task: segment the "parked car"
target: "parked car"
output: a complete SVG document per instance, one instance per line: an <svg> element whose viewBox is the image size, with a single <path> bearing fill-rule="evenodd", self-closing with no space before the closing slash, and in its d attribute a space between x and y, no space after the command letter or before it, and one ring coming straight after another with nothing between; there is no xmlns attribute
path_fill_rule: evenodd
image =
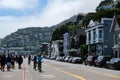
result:
<svg viewBox="0 0 120 80"><path fill-rule="evenodd" d="M58 57L54 60L59 61L60 61L60 57Z"/></svg>
<svg viewBox="0 0 120 80"><path fill-rule="evenodd" d="M68 62L71 63L73 58L75 57L72 57L68 59Z"/></svg>
<svg viewBox="0 0 120 80"><path fill-rule="evenodd" d="M65 60L66 56L63 56L62 59L63 63Z"/></svg>
<svg viewBox="0 0 120 80"><path fill-rule="evenodd" d="M82 64L83 61L82 61L81 57L75 57L72 59L72 63L78 63Z"/></svg>
<svg viewBox="0 0 120 80"><path fill-rule="evenodd" d="M66 62L68 62L69 58L71 58L71 56L65 56L67 57L63 60Z"/></svg>
<svg viewBox="0 0 120 80"><path fill-rule="evenodd" d="M86 60L85 61L85 65L90 65L90 66L94 65L94 62L97 57L95 56L90 56L92 55L88 56Z"/></svg>
<svg viewBox="0 0 120 80"><path fill-rule="evenodd" d="M106 62L106 68L115 69L120 69L120 58L114 58L110 59L110 60Z"/></svg>
<svg viewBox="0 0 120 80"><path fill-rule="evenodd" d="M111 58L112 57L102 56L98 56L96 60L95 59L95 64L93 65L100 67L105 67L106 65L106 61L110 60Z"/></svg>
<svg viewBox="0 0 120 80"><path fill-rule="evenodd" d="M50 60L55 60L55 57L50 57Z"/></svg>

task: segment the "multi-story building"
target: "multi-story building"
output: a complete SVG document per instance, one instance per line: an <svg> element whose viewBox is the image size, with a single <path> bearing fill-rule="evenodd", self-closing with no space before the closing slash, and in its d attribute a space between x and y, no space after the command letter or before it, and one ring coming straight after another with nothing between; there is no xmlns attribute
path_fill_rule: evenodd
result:
<svg viewBox="0 0 120 80"><path fill-rule="evenodd" d="M69 56L69 52L68 52L70 48L70 34L69 33L65 33L64 35L63 33L63 53L67 56Z"/></svg>
<svg viewBox="0 0 120 80"><path fill-rule="evenodd" d="M110 29L111 25L113 19L109 18L102 18L100 23L96 22L97 21L94 22L91 20L88 26L88 29L87 27L85 31L86 33L86 43L88 46L88 54L95 55L100 55L111 56L111 55L113 51L112 52L113 40L113 35L114 34L110 33Z"/></svg>
<svg viewBox="0 0 120 80"><path fill-rule="evenodd" d="M111 31L114 35L114 39L113 37L114 42L114 46L112 47L114 51L113 54L114 57L119 57L120 59L120 15L116 15L118 16L114 16L111 28L110 32Z"/></svg>
<svg viewBox="0 0 120 80"><path fill-rule="evenodd" d="M85 44L86 37L85 32L85 28L81 28L73 30L70 34L70 46L69 55L74 56L80 56L81 55L80 50L80 46L83 44Z"/></svg>
<svg viewBox="0 0 120 80"><path fill-rule="evenodd" d="M51 50L51 57L53 57L64 56L63 49L63 40L55 40L57 41L52 41Z"/></svg>

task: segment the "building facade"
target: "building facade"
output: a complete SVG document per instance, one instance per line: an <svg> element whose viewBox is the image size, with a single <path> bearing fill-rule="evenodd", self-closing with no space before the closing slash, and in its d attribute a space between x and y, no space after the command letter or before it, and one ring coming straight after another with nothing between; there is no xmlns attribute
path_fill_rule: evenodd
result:
<svg viewBox="0 0 120 80"><path fill-rule="evenodd" d="M112 21L112 19L110 18L102 18L100 23L96 22L97 21L94 22L91 20L88 26L88 29L87 27L85 31L86 33L86 43L88 47L88 54L95 55L100 55L111 56L112 52L113 52L112 49L113 43L112 45L113 41L113 35L114 34L110 33L110 29Z"/></svg>
<svg viewBox="0 0 120 80"><path fill-rule="evenodd" d="M65 33L64 35L63 33L63 53L67 56L69 56L69 52L68 52L70 48L70 34L69 33Z"/></svg>
<svg viewBox="0 0 120 80"><path fill-rule="evenodd" d="M53 57L64 56L63 49L63 40L55 40L57 41L52 41L51 50L51 57Z"/></svg>
<svg viewBox="0 0 120 80"><path fill-rule="evenodd" d="M80 46L83 44L85 44L86 37L85 32L85 28L81 28L73 30L70 34L70 46L69 55L72 56L80 56L81 55L80 50Z"/></svg>
<svg viewBox="0 0 120 80"><path fill-rule="evenodd" d="M114 35L114 39L113 37L114 42L114 46L112 47L114 51L113 52L113 57L117 57L120 58L120 15L115 15L117 16L114 16L111 28L110 32L111 31Z"/></svg>

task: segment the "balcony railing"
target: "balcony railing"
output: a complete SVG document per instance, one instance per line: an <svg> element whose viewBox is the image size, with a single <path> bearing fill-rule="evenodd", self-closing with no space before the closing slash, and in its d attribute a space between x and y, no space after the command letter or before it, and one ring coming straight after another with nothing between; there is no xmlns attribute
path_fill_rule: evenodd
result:
<svg viewBox="0 0 120 80"><path fill-rule="evenodd" d="M100 39L96 39L91 41L87 41L86 44L90 44L99 43L103 42L103 38L98 38Z"/></svg>

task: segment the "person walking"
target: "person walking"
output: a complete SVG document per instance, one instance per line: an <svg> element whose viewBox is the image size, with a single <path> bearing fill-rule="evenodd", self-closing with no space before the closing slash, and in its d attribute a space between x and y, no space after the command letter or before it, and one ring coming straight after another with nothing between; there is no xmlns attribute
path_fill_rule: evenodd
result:
<svg viewBox="0 0 120 80"><path fill-rule="evenodd" d="M21 69L21 64L23 63L23 59L21 55L20 54L17 58L18 65L18 69Z"/></svg>
<svg viewBox="0 0 120 80"><path fill-rule="evenodd" d="M37 58L38 64L38 69L40 73L42 70L42 58L40 53Z"/></svg>
<svg viewBox="0 0 120 80"><path fill-rule="evenodd" d="M5 72L4 71L4 70L6 62L6 55L4 53L1 57L1 71Z"/></svg>
<svg viewBox="0 0 120 80"><path fill-rule="evenodd" d="M36 54L33 59L33 69L36 70L37 64L37 59Z"/></svg>
<svg viewBox="0 0 120 80"><path fill-rule="evenodd" d="M13 55L11 55L11 67L14 68L15 68L15 56Z"/></svg>
<svg viewBox="0 0 120 80"><path fill-rule="evenodd" d="M9 53L6 59L7 63L7 71L10 71L11 63L11 55Z"/></svg>
<svg viewBox="0 0 120 80"><path fill-rule="evenodd" d="M31 61L31 55L29 55L28 58L28 65L30 65Z"/></svg>

